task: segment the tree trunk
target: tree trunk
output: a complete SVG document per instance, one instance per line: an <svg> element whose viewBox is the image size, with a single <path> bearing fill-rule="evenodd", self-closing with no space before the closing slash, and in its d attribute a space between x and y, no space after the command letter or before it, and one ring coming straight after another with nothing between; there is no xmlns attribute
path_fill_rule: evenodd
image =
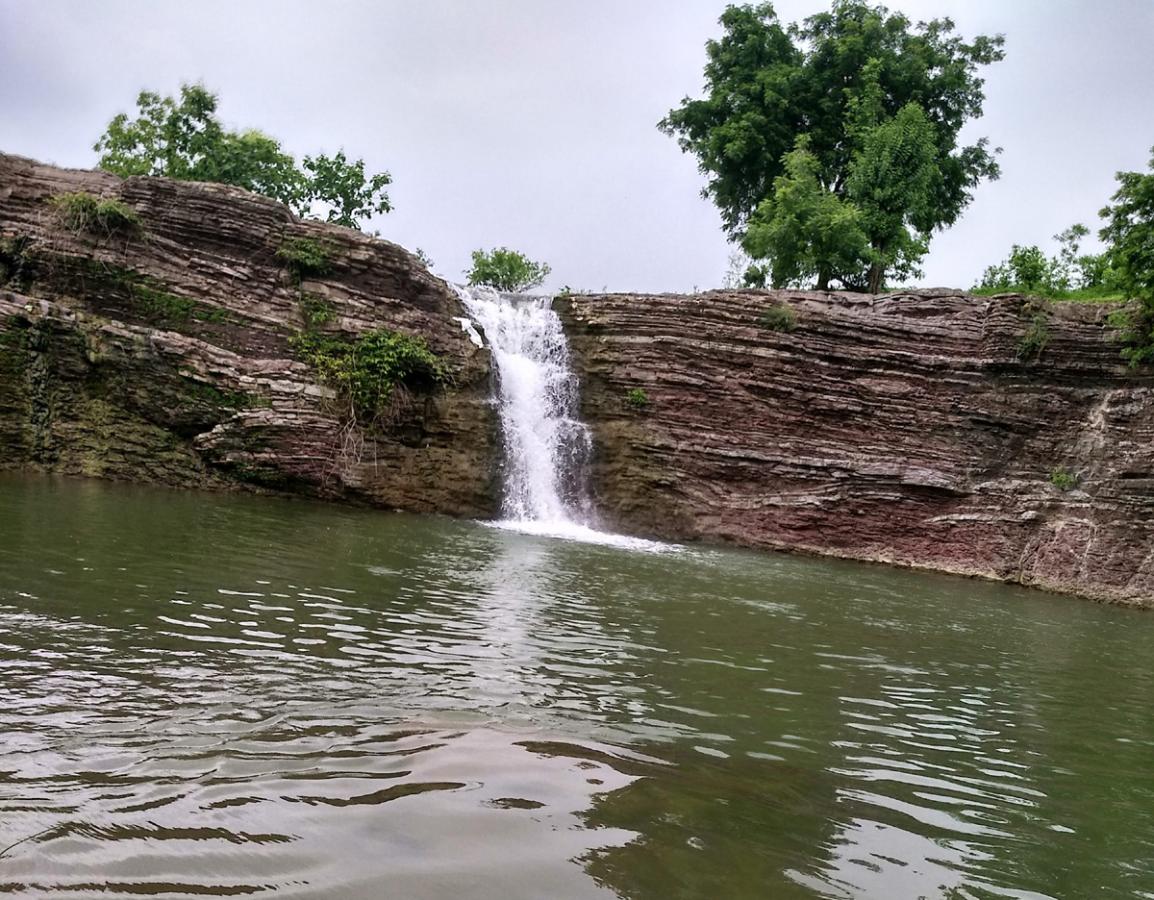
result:
<svg viewBox="0 0 1154 900"><path fill-rule="evenodd" d="M816 290L821 291L826 291L829 289L828 285L830 276L828 271L820 270L819 272Z"/></svg>
<svg viewBox="0 0 1154 900"><path fill-rule="evenodd" d="M874 263L871 267L869 272L868 291L871 295L880 293L884 276L884 269L881 263Z"/></svg>

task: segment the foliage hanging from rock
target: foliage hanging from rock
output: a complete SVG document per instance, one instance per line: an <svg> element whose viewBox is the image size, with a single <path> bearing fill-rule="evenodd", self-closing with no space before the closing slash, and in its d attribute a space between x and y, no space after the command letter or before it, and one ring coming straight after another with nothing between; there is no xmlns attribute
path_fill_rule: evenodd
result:
<svg viewBox="0 0 1154 900"><path fill-rule="evenodd" d="M382 328L365 333L351 339L306 330L293 339L293 344L303 359L317 371L320 381L331 386L348 405L348 411L357 422L366 423L376 422L386 410L395 388L402 386L418 389L433 387L448 380L448 372L423 339Z"/></svg>

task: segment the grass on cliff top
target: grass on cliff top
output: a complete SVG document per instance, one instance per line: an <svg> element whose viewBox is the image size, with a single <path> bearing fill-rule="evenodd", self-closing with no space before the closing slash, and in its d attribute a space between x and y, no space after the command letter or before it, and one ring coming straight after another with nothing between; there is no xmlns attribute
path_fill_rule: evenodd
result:
<svg viewBox="0 0 1154 900"><path fill-rule="evenodd" d="M1125 302L1127 298L1119 292L1094 288L1063 291L1053 291L1047 292L1012 286L1000 288L973 288L968 293L977 296L986 297L998 295L1016 293L1038 298L1050 302L1109 303L1120 303Z"/></svg>

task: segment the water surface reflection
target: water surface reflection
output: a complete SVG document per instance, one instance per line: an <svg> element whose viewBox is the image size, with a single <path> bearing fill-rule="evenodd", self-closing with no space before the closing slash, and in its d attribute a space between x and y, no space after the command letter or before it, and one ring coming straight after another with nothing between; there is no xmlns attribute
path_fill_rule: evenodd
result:
<svg viewBox="0 0 1154 900"><path fill-rule="evenodd" d="M653 556L446 521L249 498L195 496L82 482L1 479L0 487L0 891L18 896L241 895L376 897L1154 897L1154 727L1148 709L1154 659L1151 617L982 583L787 557L703 550Z"/></svg>

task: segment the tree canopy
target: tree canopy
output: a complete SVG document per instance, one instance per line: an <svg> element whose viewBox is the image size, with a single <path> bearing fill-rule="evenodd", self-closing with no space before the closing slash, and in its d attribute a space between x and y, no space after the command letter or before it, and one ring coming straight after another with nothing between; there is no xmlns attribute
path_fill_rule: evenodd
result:
<svg viewBox="0 0 1154 900"><path fill-rule="evenodd" d="M958 134L965 122L980 115L984 98L979 67L1003 58L1002 37L979 36L968 42L957 36L949 18L913 24L904 16L858 0L835 0L831 10L783 27L770 4L728 6L720 18L724 36L706 43L705 97L685 100L658 124L697 160L708 181L704 193L718 205L726 232L756 258L768 259L775 286L815 277L822 288L833 278L847 287L878 289L886 271L913 275L934 231L954 222L971 199L973 189L982 179L998 177L998 165L985 139L959 147Z"/></svg>
<svg viewBox="0 0 1154 900"><path fill-rule="evenodd" d="M540 286L551 271L549 265L532 261L522 253L503 247L490 251L477 250L472 253L472 267L466 274L469 285L486 286L507 292L521 292Z"/></svg>
<svg viewBox="0 0 1154 900"><path fill-rule="evenodd" d="M1151 149L1150 173L1130 172L1117 172L1116 177L1119 187L1111 198L1112 202L1099 212L1107 222L1100 232L1101 239L1108 244L1110 260L1119 288L1130 297L1139 299L1154 312L1154 148Z"/></svg>
<svg viewBox="0 0 1154 900"><path fill-rule="evenodd" d="M1127 346L1123 354L1133 366L1154 362L1154 148L1151 149L1150 172L1118 172L1115 177L1119 185L1109 204L1099 212L1106 223L1098 235L1109 245L1106 254L1112 278L1126 296L1139 301L1137 307L1124 312L1121 322Z"/></svg>
<svg viewBox="0 0 1154 900"><path fill-rule="evenodd" d="M342 149L333 155L304 156L302 169L275 139L257 130L228 131L216 116L218 97L202 85L183 84L178 98L142 90L137 99L137 118L121 113L115 116L93 148L100 153L99 168L122 176L149 175L236 185L283 202L303 216L315 216L318 205L325 220L356 229L363 218L392 209L385 189L392 179L387 172L366 176L363 160L348 161Z"/></svg>

